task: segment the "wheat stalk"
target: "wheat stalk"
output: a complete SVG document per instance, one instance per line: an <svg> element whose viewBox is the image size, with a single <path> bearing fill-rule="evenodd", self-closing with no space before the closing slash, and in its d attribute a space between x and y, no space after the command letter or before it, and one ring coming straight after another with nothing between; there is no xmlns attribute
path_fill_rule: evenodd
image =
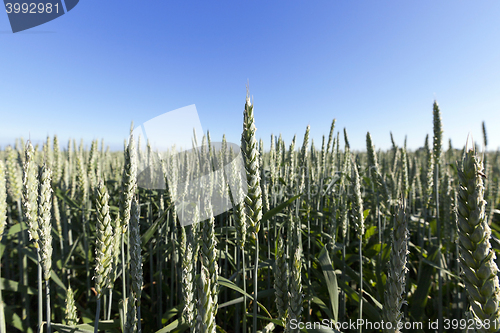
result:
<svg viewBox="0 0 500 333"><path fill-rule="evenodd" d="M363 295L363 275L362 271L363 265L362 246L363 242L363 236L365 231L364 220L363 201L361 193L360 184L360 179L357 166L355 161L352 162L353 178L354 195L353 210L354 222L356 227L357 233L359 240L359 273L360 295ZM359 297L359 319L362 320L363 297ZM360 331L361 333L361 326Z"/></svg>
<svg viewBox="0 0 500 333"><path fill-rule="evenodd" d="M77 325L78 321L79 321L77 313L77 309L75 304L74 293L71 287L72 286L69 286L66 292L66 296L65 303L66 307L65 312L65 316L66 324L70 326L72 326Z"/></svg>
<svg viewBox="0 0 500 333"><path fill-rule="evenodd" d="M51 171L45 164L40 171L40 189L38 203L38 213L39 235L39 239L38 241L41 254L42 264L44 272L44 280L48 281L50 277L51 267L52 245L52 237L51 233L52 229L51 223L52 189L50 184L51 180Z"/></svg>
<svg viewBox="0 0 500 333"><path fill-rule="evenodd" d="M23 199L24 215L29 228L28 233L29 231L30 240L33 240L35 246L38 250L38 242L39 238L38 227L38 205L37 207L38 187L37 169L33 159L34 151L32 144L28 141L25 153L25 160L23 168Z"/></svg>
<svg viewBox="0 0 500 333"><path fill-rule="evenodd" d="M97 298L100 299L102 295L103 290L109 287L111 284L113 256L113 230L111 224L111 219L109 213L109 196L103 180L99 180L96 190L97 229L96 232L96 247L95 251L96 259L96 264L94 277L95 283L95 289L97 294Z"/></svg>
<svg viewBox="0 0 500 333"><path fill-rule="evenodd" d="M302 193L305 187L307 163L308 155L308 144L309 140L310 126L308 125L305 132L303 141L303 145L302 145L299 157L299 164L300 170L298 188L299 193Z"/></svg>
<svg viewBox="0 0 500 333"><path fill-rule="evenodd" d="M0 160L0 242L2 239L5 228L7 219L7 197L6 186L5 167L4 162Z"/></svg>
<svg viewBox="0 0 500 333"><path fill-rule="evenodd" d="M7 154L6 166L7 182L7 186L8 194L11 196L12 200L16 202L21 199L22 190L21 189L21 183L19 175L17 159L18 157L17 151L11 148L11 146L7 146L6 150Z"/></svg>
<svg viewBox="0 0 500 333"><path fill-rule="evenodd" d="M434 101L433 108L433 121L434 125L433 128L434 133L433 140L433 151L434 159L436 164L440 164L442 155L442 133L443 135L442 127L441 116L439 107L437 101Z"/></svg>
<svg viewBox="0 0 500 333"><path fill-rule="evenodd" d="M133 333L137 332L137 313L136 302L135 297L132 290L131 289L129 296L126 300L127 300L126 307L126 319L124 327L124 333Z"/></svg>
<svg viewBox="0 0 500 333"><path fill-rule="evenodd" d="M38 189L38 184L37 167L34 160L34 148L28 140L25 151L25 157L23 167L23 179L22 200L22 204L24 208L24 216L28 226L28 232L30 240L32 240L37 252L38 284L38 328L41 329L43 318L42 300L43 296L42 291L42 270L39 243L40 235L38 217L38 198L39 194Z"/></svg>
<svg viewBox="0 0 500 333"><path fill-rule="evenodd" d="M59 143L58 138L55 134L53 141L53 160L52 165L53 177L53 181L56 185L60 182L61 174L61 169L62 165L61 156L59 148Z"/></svg>
<svg viewBox="0 0 500 333"><path fill-rule="evenodd" d="M87 178L89 181L89 185L91 190L92 190L96 187L96 183L97 181L95 169L96 165L97 145L97 140L93 140L91 144L91 146L89 154L89 158L87 166Z"/></svg>

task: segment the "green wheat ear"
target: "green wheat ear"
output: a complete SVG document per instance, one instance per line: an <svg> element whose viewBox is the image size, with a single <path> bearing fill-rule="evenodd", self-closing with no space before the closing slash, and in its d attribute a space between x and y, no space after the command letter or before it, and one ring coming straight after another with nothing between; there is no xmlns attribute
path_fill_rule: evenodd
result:
<svg viewBox="0 0 500 333"><path fill-rule="evenodd" d="M109 213L109 196L103 181L100 179L96 191L96 206L97 214L96 247L95 251L96 259L96 264L94 277L95 283L95 289L99 300L104 289L110 287L113 268L113 232L111 224L111 219Z"/></svg>
<svg viewBox="0 0 500 333"><path fill-rule="evenodd" d="M7 154L6 164L7 186L8 193L14 201L20 200L22 193L22 186L18 168L19 167L17 159L18 159L18 154L16 150L12 149L12 146L7 146L5 150Z"/></svg>
<svg viewBox="0 0 500 333"><path fill-rule="evenodd" d="M244 113L244 120L241 144L245 166L248 185L248 192L245 200L246 204L248 221L250 230L249 231L251 237L255 238L260 228L260 221L262 217L262 195L260 183L260 177L259 154L256 137L256 130L253 111L253 105L251 104L249 96L247 95Z"/></svg>
<svg viewBox="0 0 500 333"><path fill-rule="evenodd" d="M201 264L201 271L200 275L198 279L198 301L197 305L198 313L196 320L197 328L196 332L211 333L216 333L216 326L212 300L211 293L211 281L208 270L203 264L203 260L200 260Z"/></svg>
<svg viewBox="0 0 500 333"><path fill-rule="evenodd" d="M275 280L274 285L275 290L276 302L279 318L284 325L286 320L287 315L288 293L288 270L284 244L282 236L280 234L276 250L276 255L274 267L274 276Z"/></svg>
<svg viewBox="0 0 500 333"><path fill-rule="evenodd" d="M289 332L298 333L299 329L292 329L290 323L293 319L294 320L300 321L303 309L302 303L303 299L302 289L301 274L302 263L301 258L301 250L300 246L296 248L294 253L290 277L290 282L288 296L288 317L289 321L287 324L286 331Z"/></svg>
<svg viewBox="0 0 500 333"><path fill-rule="evenodd" d="M389 270L385 288L384 301L384 316L386 321L392 323L392 328L385 331L388 333L400 332L396 328L398 324L402 321L403 315L400 310L402 306L406 302L403 298L406 282L406 273L408 269L406 268L408 249L408 218L406 212L406 205L404 201L400 201L396 213L393 230L391 234L392 242L392 247L389 265Z"/></svg>
<svg viewBox="0 0 500 333"><path fill-rule="evenodd" d="M134 198L132 202L131 210L130 231L130 263L131 285L133 291L137 300L137 306L139 307L141 304L141 299L143 280L142 260L141 249L140 222L140 208L139 204L135 198Z"/></svg>
<svg viewBox="0 0 500 333"><path fill-rule="evenodd" d="M44 280L47 281L50 279L52 263L52 237L51 233L52 229L51 218L52 196L51 179L51 171L45 164L40 171L40 185L38 213L39 235L39 244L41 257L41 261L43 268L44 276Z"/></svg>
<svg viewBox="0 0 500 333"><path fill-rule="evenodd" d="M37 168L34 161L34 150L32 144L28 141L25 151L25 159L23 167L23 183L22 200L24 216L29 227L28 233L29 231L30 240L33 240L35 247L38 248L39 232L37 216L38 212L37 200L38 194L38 187Z"/></svg>
<svg viewBox="0 0 500 333"><path fill-rule="evenodd" d="M463 167L458 166L459 185L458 192L458 220L460 260L463 273L462 277L468 294L472 312L475 318L482 321L488 320L492 323L498 321L500 317L500 290L497 266L495 262L495 254L490 245L490 239L491 231L486 220L485 209L486 203L484 199L483 168L482 162L477 157L475 151L470 150L463 156ZM496 332L495 325L491 325L489 329L481 329L477 332Z"/></svg>
<svg viewBox="0 0 500 333"><path fill-rule="evenodd" d="M186 227L182 226L181 228L180 247L180 252L182 260L181 263L182 289L182 294L184 303L182 313L184 319L189 326L190 327L194 327L195 304L194 295L194 262L192 240L192 234L190 228L186 234Z"/></svg>
<svg viewBox="0 0 500 333"><path fill-rule="evenodd" d="M66 307L65 314L65 318L67 325L72 326L76 325L79 321L77 313L77 309L75 304L74 293L70 285L67 290L65 303Z"/></svg>

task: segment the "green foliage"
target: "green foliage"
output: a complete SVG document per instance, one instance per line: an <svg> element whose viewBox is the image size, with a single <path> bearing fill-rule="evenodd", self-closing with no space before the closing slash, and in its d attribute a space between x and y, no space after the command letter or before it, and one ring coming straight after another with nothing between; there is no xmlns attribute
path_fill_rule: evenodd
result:
<svg viewBox="0 0 500 333"><path fill-rule="evenodd" d="M68 141L68 149L60 150L57 140L43 146L54 177L37 175L38 165L44 165L45 156L30 144L7 148L0 152L0 236L1 280L0 319L5 318L6 332L29 332L37 325L38 281L26 277L37 274L38 255L33 246L45 245L45 276L50 287L52 330L62 332L93 332L98 297L102 307L99 329L114 332L141 330L147 332L214 331L232 333L246 328L250 331L280 332L290 328L290 319L312 322L328 321L340 323L359 318L374 322L384 320L410 322L427 323L445 319L461 321L471 316L478 318L496 318L498 311L496 272L493 259L500 248L499 184L500 180L499 153L485 151L488 168L482 171L478 155L450 146L443 154L441 114L436 102L433 106L433 143L426 137L424 147L412 151L392 138L392 150L377 152L369 132L366 137L366 152L352 151L345 128L343 143L333 121L318 150L311 141L315 130L308 126L299 150L294 139L286 144L281 136L272 136L270 151L258 148L253 106L249 98L245 103L242 149L248 193L232 193L234 208L207 221L188 226L181 232L177 217L192 211L194 206L177 207L173 196L190 190L190 185L152 190L137 188L137 163L151 160L151 151L142 151L139 144L131 138L122 151L97 150L97 140L88 147ZM164 166L176 177L187 177L196 168L207 167L202 160L185 158L182 162L166 158ZM237 152L226 149L208 155L230 162ZM403 220L397 199L404 196L407 201ZM417 332L434 332L425 326ZM216 143L206 138L213 150ZM363 328L368 333L380 330ZM50 192L57 200L48 200ZM338 331L330 327L324 331Z"/></svg>

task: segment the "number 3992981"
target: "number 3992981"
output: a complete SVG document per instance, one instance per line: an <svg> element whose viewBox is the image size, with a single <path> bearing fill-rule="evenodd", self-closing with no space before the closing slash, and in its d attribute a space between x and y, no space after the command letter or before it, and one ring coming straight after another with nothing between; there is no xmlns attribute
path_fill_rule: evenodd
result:
<svg viewBox="0 0 500 333"><path fill-rule="evenodd" d="M10 13L37 14L47 13L49 14L53 12L58 13L59 11L59 4L57 3L54 4L50 3L5 3L6 11L9 15Z"/></svg>

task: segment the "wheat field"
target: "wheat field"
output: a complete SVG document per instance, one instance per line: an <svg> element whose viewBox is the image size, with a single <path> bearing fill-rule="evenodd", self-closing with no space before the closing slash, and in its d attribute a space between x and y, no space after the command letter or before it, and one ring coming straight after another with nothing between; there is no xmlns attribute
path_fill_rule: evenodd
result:
<svg viewBox="0 0 500 333"><path fill-rule="evenodd" d="M207 173L216 164L229 161L239 153L229 149L223 137L220 151L215 149L207 132L202 144L210 161L191 157L181 162L171 157L161 161L161 167L168 177L166 189L141 188L138 165L152 163L153 152L131 136L125 142L123 151L110 151L103 140L86 146L83 141L59 142L57 137L48 137L42 148L20 138L0 151L0 332L225 332L229 333L286 332L495 332L500 329L500 287L495 253L500 250L499 151L480 151L471 140L466 148L444 144L439 106L436 101L430 110L434 116L433 137L422 137L423 147L414 151L406 150L406 143L392 142L392 150L380 151L367 132L365 151L351 151L346 128L339 131L334 122L319 144L309 140L309 125L303 137L285 143L280 136L271 136L267 152L255 126L266 119L255 119L249 97L244 104L241 150L245 171L232 170L233 180L246 182L247 193L230 193L235 200L231 209L215 216L211 203L180 209L173 198L189 194L194 184L185 181L180 187L171 179L185 179L197 169ZM182 226L178 221L186 215L208 219ZM229 186L212 186L211 190L228 194ZM487 147L486 127L483 122L483 146Z"/></svg>

